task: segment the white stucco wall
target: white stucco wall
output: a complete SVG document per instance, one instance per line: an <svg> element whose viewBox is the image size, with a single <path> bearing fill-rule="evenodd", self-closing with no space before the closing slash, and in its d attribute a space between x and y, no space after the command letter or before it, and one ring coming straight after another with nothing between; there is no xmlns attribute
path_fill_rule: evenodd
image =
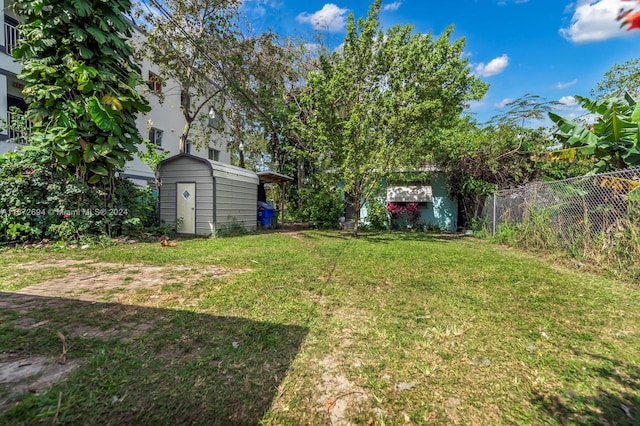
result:
<svg viewBox="0 0 640 426"><path fill-rule="evenodd" d="M136 122L139 132L143 138L148 137L148 125L150 119L154 127L163 131L162 149L169 151L169 157L179 153L179 138L185 123L184 117L180 109L180 88L176 81L167 80L163 88L164 102L160 104L159 97L146 86L139 87L139 91L145 95L152 108L151 113L138 115ZM7 114L7 94L21 96L20 91L13 86L12 82L20 71L20 64L16 62L7 54L0 52L0 117L5 118ZM133 160L127 163L124 170L124 176L129 176L137 184L153 180L153 172L136 155ZM230 155L227 149L226 137L216 134L208 144L219 151L219 162L230 164ZM141 64L143 80L147 80L149 71L159 74L158 68L146 60ZM0 45L4 46L4 13L7 0L0 0L0 22L2 26L0 33ZM20 145L0 141L0 154L20 148ZM208 158L208 146L198 150L192 149L190 154L203 158ZM134 44L141 41L142 34L134 30ZM7 134L6 129L2 134Z"/></svg>

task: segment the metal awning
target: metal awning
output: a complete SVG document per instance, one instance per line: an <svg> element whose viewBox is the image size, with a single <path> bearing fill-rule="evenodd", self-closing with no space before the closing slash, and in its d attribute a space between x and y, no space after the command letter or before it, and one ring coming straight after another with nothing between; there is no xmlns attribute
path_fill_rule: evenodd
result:
<svg viewBox="0 0 640 426"><path fill-rule="evenodd" d="M259 178L259 183L273 183L280 184L295 180L293 178L276 172L270 171L265 171L263 172L258 172L257 174Z"/></svg>
<svg viewBox="0 0 640 426"><path fill-rule="evenodd" d="M280 212L281 216L281 223L284 224L285 216L286 193L285 189L287 182L293 181L293 178L276 172L270 171L257 172L259 180L259 195L261 191L266 198L266 195L264 189L266 183L279 185L281 188Z"/></svg>
<svg viewBox="0 0 640 426"><path fill-rule="evenodd" d="M432 202L432 187L429 185L407 185L403 186L387 186L387 202Z"/></svg>

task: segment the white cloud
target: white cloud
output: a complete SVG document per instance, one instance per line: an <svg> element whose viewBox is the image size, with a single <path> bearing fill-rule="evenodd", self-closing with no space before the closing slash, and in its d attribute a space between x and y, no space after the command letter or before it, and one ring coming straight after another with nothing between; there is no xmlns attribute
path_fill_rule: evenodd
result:
<svg viewBox="0 0 640 426"><path fill-rule="evenodd" d="M562 96L558 101L562 106L569 107L577 106L579 104L578 103L574 96Z"/></svg>
<svg viewBox="0 0 640 426"><path fill-rule="evenodd" d="M566 5L564 10L564 14L568 14L572 13L575 9L576 8L576 4L572 2Z"/></svg>
<svg viewBox="0 0 640 426"><path fill-rule="evenodd" d="M402 1L394 1L394 2L382 5L382 11L397 11L400 7L402 5Z"/></svg>
<svg viewBox="0 0 640 426"><path fill-rule="evenodd" d="M345 28L346 22L345 16L349 10L347 9L340 8L331 2L323 6L321 10L313 13L304 12L299 14L296 19L302 23L310 23L315 30L333 32L340 32Z"/></svg>
<svg viewBox="0 0 640 426"><path fill-rule="evenodd" d="M588 110L584 109L577 101L574 96L564 96L557 100L557 103L553 109L556 114L571 120L578 118L583 118L589 114Z"/></svg>
<svg viewBox="0 0 640 426"><path fill-rule="evenodd" d="M560 82L556 83L555 88L560 89L565 89L572 86L576 84L578 80L576 79L573 80L569 82Z"/></svg>
<svg viewBox="0 0 640 426"><path fill-rule="evenodd" d="M304 51L307 52L312 53L316 53L320 51L321 45L318 43L304 43Z"/></svg>
<svg viewBox="0 0 640 426"><path fill-rule="evenodd" d="M509 98L505 98L499 103L494 104L494 107L497 108L503 108L508 104L514 100L514 99Z"/></svg>
<svg viewBox="0 0 640 426"><path fill-rule="evenodd" d="M594 42L627 35L626 31L620 28L620 22L616 20L621 8L629 8L629 3L622 0L578 0L574 10L569 27L559 29L560 34L567 39L575 43Z"/></svg>
<svg viewBox="0 0 640 426"><path fill-rule="evenodd" d="M262 17L266 15L268 9L273 10L282 7L282 2L279 0L242 0L242 7L252 15L255 17Z"/></svg>
<svg viewBox="0 0 640 426"><path fill-rule="evenodd" d="M475 72L480 76L484 77L488 77L499 74L505 70L509 63L509 58L505 53L501 56L493 59L487 64L481 63L477 64L475 68Z"/></svg>

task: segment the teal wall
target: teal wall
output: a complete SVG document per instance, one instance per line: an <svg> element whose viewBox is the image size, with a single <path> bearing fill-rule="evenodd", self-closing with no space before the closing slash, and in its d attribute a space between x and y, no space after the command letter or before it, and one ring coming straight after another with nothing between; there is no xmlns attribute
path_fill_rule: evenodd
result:
<svg viewBox="0 0 640 426"><path fill-rule="evenodd" d="M420 207L421 215L418 224L425 224L435 228L452 232L456 231L457 227L458 207L457 200L450 198L447 189L446 175L440 173L433 173L431 182L432 192L432 202L427 203L425 207ZM364 223L368 223L367 218L367 206L365 205L361 210L361 219ZM387 200L382 200L385 204Z"/></svg>
<svg viewBox="0 0 640 426"><path fill-rule="evenodd" d="M426 208L421 208L421 217L418 223L428 224L444 230L455 232L457 227L458 207L457 200L450 198L447 189L446 177L441 173L434 173L431 183L432 189L432 202L428 203Z"/></svg>

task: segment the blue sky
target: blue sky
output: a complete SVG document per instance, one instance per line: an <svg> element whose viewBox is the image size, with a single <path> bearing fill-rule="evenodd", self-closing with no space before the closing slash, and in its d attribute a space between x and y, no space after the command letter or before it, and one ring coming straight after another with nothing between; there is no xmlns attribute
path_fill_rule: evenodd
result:
<svg viewBox="0 0 640 426"><path fill-rule="evenodd" d="M439 34L451 23L455 28L454 37L467 39L466 52L473 72L491 86L483 101L473 104L470 111L480 123L505 110L500 105L528 93L564 103L559 114L570 117L581 115L572 95L587 96L613 65L640 56L640 30L627 31L619 28L619 23L615 19L621 6L627 8L635 4L621 0L473 0L441 1L429 0L385 0L380 20L385 28L398 24L411 24L416 32ZM330 45L336 46L342 43L347 15L353 12L356 17L365 17L371 1L333 0L329 1L265 0L244 0L243 7L257 29L270 28L285 36L299 37L312 42L315 33L320 32Z"/></svg>

